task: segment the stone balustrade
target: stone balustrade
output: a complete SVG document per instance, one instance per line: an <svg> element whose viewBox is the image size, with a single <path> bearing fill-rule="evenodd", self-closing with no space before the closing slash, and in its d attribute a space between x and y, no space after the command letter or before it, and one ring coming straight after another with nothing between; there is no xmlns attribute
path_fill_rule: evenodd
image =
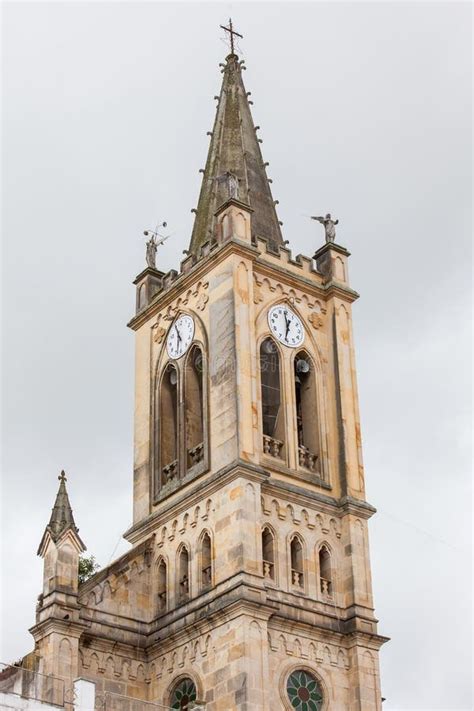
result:
<svg viewBox="0 0 474 711"><path fill-rule="evenodd" d="M178 461L177 459L172 462L164 466L162 470L163 483L165 484L172 481L176 478L178 471Z"/></svg>
<svg viewBox="0 0 474 711"><path fill-rule="evenodd" d="M299 445L298 449L299 465L308 469L314 472L316 471L316 466L318 455L313 453L306 447L302 445Z"/></svg>
<svg viewBox="0 0 474 711"><path fill-rule="evenodd" d="M323 596L328 597L332 597L332 585L331 581L321 577L320 580L320 589Z"/></svg>
<svg viewBox="0 0 474 711"><path fill-rule="evenodd" d="M192 466L193 465L197 464L203 460L204 456L204 443L202 442L187 451L190 458Z"/></svg>
<svg viewBox="0 0 474 711"><path fill-rule="evenodd" d="M263 435L263 449L264 453L276 458L281 458L281 453L284 443L276 438L271 437L267 435Z"/></svg>
<svg viewBox="0 0 474 711"><path fill-rule="evenodd" d="M264 560L263 563L263 572L264 578L270 579L274 579L274 564L273 562Z"/></svg>
<svg viewBox="0 0 474 711"><path fill-rule="evenodd" d="M303 573L294 569L293 568L291 572L292 574L292 583L293 587L296 587L302 589L303 587Z"/></svg>

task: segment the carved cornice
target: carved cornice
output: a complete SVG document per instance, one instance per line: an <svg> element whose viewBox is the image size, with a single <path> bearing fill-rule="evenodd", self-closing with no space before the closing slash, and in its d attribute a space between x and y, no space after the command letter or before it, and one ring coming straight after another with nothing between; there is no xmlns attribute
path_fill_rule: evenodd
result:
<svg viewBox="0 0 474 711"><path fill-rule="evenodd" d="M348 642L348 648L359 646L366 646L378 651L386 642L390 641L390 638L382 635L359 631L355 632L352 632L346 635Z"/></svg>
<svg viewBox="0 0 474 711"><path fill-rule="evenodd" d="M146 518L131 526L124 534L124 538L132 543L139 541L143 536L153 533L155 529L198 503L203 499L207 498L227 484L239 477L243 477L250 481L263 482L270 476L264 469L240 460L236 460L213 474L203 475L190 482L183 490L173 492L166 501L158 505L158 510L150 514Z"/></svg>
<svg viewBox="0 0 474 711"><path fill-rule="evenodd" d="M339 500L339 506L344 514L349 513L368 520L371 516L375 514L377 510L369 503L363 500L356 499L350 496L345 496Z"/></svg>
<svg viewBox="0 0 474 711"><path fill-rule="evenodd" d="M338 282L333 281L323 284L322 275L314 268L310 267L311 278L288 269L283 263L280 265L266 259L265 253L256 247L234 237L223 244L214 246L207 256L200 259L185 273L178 274L169 287L156 295L149 305L132 318L127 325L135 331L160 311L167 308L181 293L191 288L192 284L204 278L208 272L223 261L231 254L236 254L254 261L257 273L278 279L289 286L303 287L314 296L325 299L336 294L350 304L360 296L353 289ZM305 262L311 262L311 258L303 257L293 260L288 257L287 263L302 270ZM271 252L273 258L281 258L280 253L290 253L282 247L278 254Z"/></svg>
<svg viewBox="0 0 474 711"><path fill-rule="evenodd" d="M365 501L346 496L340 499L314 491L311 491L300 486L271 477L263 481L262 486L262 493L270 495L284 496L287 501L303 506L305 505L313 508L316 503L320 510L329 514L336 515L340 517L348 513L353 514L365 519L369 519L377 511L372 505Z"/></svg>
<svg viewBox="0 0 474 711"><path fill-rule="evenodd" d="M36 642L45 637L54 633L61 634L66 637L70 637L79 638L87 628L86 624L79 622L75 622L68 620L52 618L49 618L33 626L29 630Z"/></svg>
<svg viewBox="0 0 474 711"><path fill-rule="evenodd" d="M254 259L258 253L256 248L238 240L232 239L224 244L214 247L206 257L199 260L188 272L179 274L168 289L159 292L147 307L129 321L127 326L136 331L153 316L170 305L181 293L191 288L194 283L204 278L208 272L227 258L231 253L236 253L248 258Z"/></svg>

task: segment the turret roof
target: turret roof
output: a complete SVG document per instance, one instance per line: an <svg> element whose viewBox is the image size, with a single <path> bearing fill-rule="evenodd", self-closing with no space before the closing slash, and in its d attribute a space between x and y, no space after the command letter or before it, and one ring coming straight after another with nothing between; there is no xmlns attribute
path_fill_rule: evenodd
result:
<svg viewBox="0 0 474 711"><path fill-rule="evenodd" d="M78 535L79 530L75 523L66 487L66 476L63 470L59 476L60 484L49 522L45 530L39 547L38 554L40 554L47 532L55 543L62 535L66 531L70 529L74 532L85 550L85 547Z"/></svg>

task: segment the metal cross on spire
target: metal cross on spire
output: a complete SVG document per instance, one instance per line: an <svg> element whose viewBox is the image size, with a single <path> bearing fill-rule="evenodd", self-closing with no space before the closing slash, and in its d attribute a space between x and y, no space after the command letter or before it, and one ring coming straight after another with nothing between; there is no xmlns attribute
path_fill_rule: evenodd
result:
<svg viewBox="0 0 474 711"><path fill-rule="evenodd" d="M230 34L230 44L231 54L234 54L234 35L242 39L243 39L243 35L237 32L233 29L232 19L230 17L229 21L229 25L228 27L221 25L220 27Z"/></svg>

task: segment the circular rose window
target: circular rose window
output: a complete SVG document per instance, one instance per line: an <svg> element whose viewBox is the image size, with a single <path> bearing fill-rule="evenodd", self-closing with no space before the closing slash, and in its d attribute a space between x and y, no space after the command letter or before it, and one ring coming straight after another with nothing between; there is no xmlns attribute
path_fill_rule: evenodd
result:
<svg viewBox="0 0 474 711"><path fill-rule="evenodd" d="M171 696L171 708L180 711L189 711L191 702L195 701L197 696L196 687L192 679L186 678L180 681L175 687Z"/></svg>
<svg viewBox="0 0 474 711"><path fill-rule="evenodd" d="M317 679L311 674L303 670L298 670L291 673L287 682L287 692L289 700L293 708L299 711L319 711L322 709L323 697L321 686Z"/></svg>

